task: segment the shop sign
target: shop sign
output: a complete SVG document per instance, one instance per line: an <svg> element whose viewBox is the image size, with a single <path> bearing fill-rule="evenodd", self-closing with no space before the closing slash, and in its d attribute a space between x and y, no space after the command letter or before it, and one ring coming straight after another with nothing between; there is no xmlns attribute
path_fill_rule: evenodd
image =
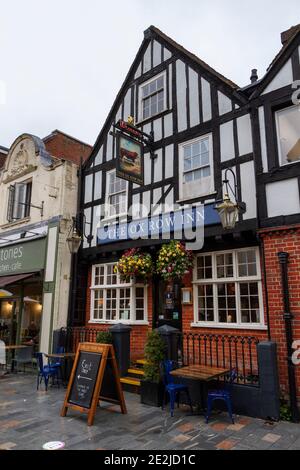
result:
<svg viewBox="0 0 300 470"><path fill-rule="evenodd" d="M31 242L26 242L22 244L9 245L0 248L0 276L33 272L38 271L44 268L45 260L46 242L46 238L42 238Z"/></svg>
<svg viewBox="0 0 300 470"><path fill-rule="evenodd" d="M116 175L121 178L132 182L136 184L142 185L144 184L143 177L144 172L143 167L143 155L144 145L140 142L118 132L117 137L117 147L116 170Z"/></svg>
<svg viewBox="0 0 300 470"><path fill-rule="evenodd" d="M185 209L186 208L173 212L165 213L141 219L131 221L130 223L120 223L100 226L97 231L97 241L98 245L106 244L124 240L151 239L156 239L160 237L166 240L171 233L175 239L185 239L192 240L195 236L196 229L203 230L204 226L219 224L220 222L217 212L213 209L213 205L202 205Z"/></svg>

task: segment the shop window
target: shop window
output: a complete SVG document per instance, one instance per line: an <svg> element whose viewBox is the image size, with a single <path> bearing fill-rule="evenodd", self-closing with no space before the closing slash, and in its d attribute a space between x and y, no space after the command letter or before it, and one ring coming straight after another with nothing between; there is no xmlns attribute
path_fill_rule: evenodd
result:
<svg viewBox="0 0 300 470"><path fill-rule="evenodd" d="M259 262L259 251L255 248L246 249L223 252L218 252L198 255L194 271L195 324L199 325L204 324L214 326L251 327L264 326L262 298L262 290L260 269Z"/></svg>
<svg viewBox="0 0 300 470"><path fill-rule="evenodd" d="M147 318L146 304L147 290L146 286L142 284L126 283L121 280L119 275L114 272L115 265L114 263L94 265L92 270L91 305L91 313L90 322L111 322L115 321L130 322L144 322Z"/></svg>
<svg viewBox="0 0 300 470"><path fill-rule="evenodd" d="M292 106L276 112L275 115L277 131L278 146L279 156L279 161L280 165L290 164L295 162L300 161L300 111L299 106Z"/></svg>
<svg viewBox="0 0 300 470"><path fill-rule="evenodd" d="M180 199L190 199L192 198L211 194L214 190L213 167L212 134L207 135L187 143L183 144L179 147L180 163Z"/></svg>
<svg viewBox="0 0 300 470"><path fill-rule="evenodd" d="M166 74L164 73L148 81L141 85L139 90L140 102L140 121L145 120L163 112L166 108Z"/></svg>
<svg viewBox="0 0 300 470"><path fill-rule="evenodd" d="M127 181L116 176L115 170L114 170L107 173L106 198L106 212L105 210L106 217L113 217L127 214Z"/></svg>
<svg viewBox="0 0 300 470"><path fill-rule="evenodd" d="M8 222L12 222L18 220L29 217L30 213L30 208L32 187L32 183L30 180L29 182L15 183L14 185L10 185L9 190L8 204L7 213L7 218Z"/></svg>

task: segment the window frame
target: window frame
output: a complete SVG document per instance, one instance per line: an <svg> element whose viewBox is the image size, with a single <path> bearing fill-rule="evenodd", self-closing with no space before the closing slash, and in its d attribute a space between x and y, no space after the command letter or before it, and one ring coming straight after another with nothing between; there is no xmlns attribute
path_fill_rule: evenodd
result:
<svg viewBox="0 0 300 470"><path fill-rule="evenodd" d="M179 201L190 200L195 198L214 195L216 191L215 192L214 169L213 146L213 136L212 131L187 141L178 144L179 149ZM189 197L184 196L183 185L189 183L184 183L184 147L194 144L203 140L207 139L208 137L209 143L209 159L210 175L209 177L211 181L210 185L211 189L209 192L205 191L200 191L198 195L193 194Z"/></svg>
<svg viewBox="0 0 300 470"><path fill-rule="evenodd" d="M299 113L300 111L299 105L288 105L278 109L274 110L275 125L276 135L276 142L277 146L278 158L279 167L284 167L289 165L300 164L300 157L298 160L289 162L287 160L284 164L283 162L283 156L280 138L279 118L279 114L284 112L285 111L290 110L293 108L298 109Z"/></svg>
<svg viewBox="0 0 300 470"><path fill-rule="evenodd" d="M141 325L148 325L148 314L147 310L148 300L148 288L147 284L130 282L130 283L121 282L119 273L116 274L116 284L106 284L106 279L108 266L115 266L117 262L111 262L109 263L103 263L92 265L90 293L90 316L89 323L110 324L115 324L120 322L128 324ZM127 320L120 318L120 289L130 289L130 318ZM108 289L117 289L116 298L116 319L107 319L105 309ZM143 288L144 292L144 320L136 320L136 288ZM103 290L103 319L94 318L94 308L95 292L99 290ZM104 266L104 284L95 284L95 275L96 269Z"/></svg>
<svg viewBox="0 0 300 470"><path fill-rule="evenodd" d="M22 221L29 218L31 210L32 188L32 179L27 179L23 181L17 181L12 184L8 186L7 211L6 218L8 223L14 223ZM25 186L24 200L21 203L19 196L21 192L17 192L17 186ZM15 217L20 209L22 217ZM12 189L13 187L13 199L11 202L11 193ZM17 202L16 196L18 196L18 200Z"/></svg>
<svg viewBox="0 0 300 470"><path fill-rule="evenodd" d="M152 77L146 81L138 85L138 123L143 123L141 122L147 121L156 117L167 111L168 108L167 103L167 77L166 70L165 70L160 73ZM144 99L142 95L142 88L148 85L152 82L160 78L161 77L163 77L163 82L164 82L163 86L164 94L164 103L163 110L156 113L146 118L143 117L143 101ZM156 92L147 96L147 98L158 93L157 90Z"/></svg>
<svg viewBox="0 0 300 470"><path fill-rule="evenodd" d="M201 253L197 254L193 271L193 283L194 317L194 321L190 326L197 327L232 329L255 330L266 330L267 328L265 321L263 298L262 278L260 260L259 247L248 247L240 249L209 252ZM242 282L247 283L256 282L258 287L258 291L259 311L260 321L256 323L243 323L241 320L241 305L240 286ZM218 312L218 295L217 288L218 284L231 284L235 284L236 322L228 323L223 323L219 321ZM198 285L213 285L213 303L214 321L198 321ZM238 276L238 253L250 251L251 250L255 251L256 267L257 271L256 275L250 276ZM228 254L233 253L233 277L217 278L217 267L216 260L218 255ZM202 256L212 256L212 277L208 279L197 279L197 259Z"/></svg>
<svg viewBox="0 0 300 470"><path fill-rule="evenodd" d="M126 195L125 201L126 208L125 212L120 213L116 213L112 215L109 214L109 209L110 205L109 203L109 199L112 195L112 194L109 193L109 178L112 173L116 173L116 169L113 169L106 172L106 180L105 201L105 212L104 219L100 222L105 221L114 220L117 218L122 218L127 217L128 209L128 181L125 181L126 187L125 191ZM121 194L121 192L119 193L114 193L113 195L115 194Z"/></svg>

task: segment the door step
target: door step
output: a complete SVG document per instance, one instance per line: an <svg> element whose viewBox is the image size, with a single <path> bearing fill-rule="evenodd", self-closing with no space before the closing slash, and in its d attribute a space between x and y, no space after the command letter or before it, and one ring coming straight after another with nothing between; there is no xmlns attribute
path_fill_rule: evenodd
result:
<svg viewBox="0 0 300 470"><path fill-rule="evenodd" d="M125 391L137 394L141 393L140 392L140 383L141 383L140 379L135 378L126 376L128 377L122 377L120 380L120 381L122 385L122 389Z"/></svg>
<svg viewBox="0 0 300 470"><path fill-rule="evenodd" d="M144 374L144 370L140 368L141 369L135 368L132 368L128 369L128 374L133 375L143 376Z"/></svg>

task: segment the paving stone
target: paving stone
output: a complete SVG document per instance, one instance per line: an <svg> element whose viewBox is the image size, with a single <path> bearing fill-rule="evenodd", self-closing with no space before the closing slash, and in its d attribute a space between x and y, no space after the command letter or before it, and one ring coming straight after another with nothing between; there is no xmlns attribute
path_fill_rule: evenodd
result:
<svg viewBox="0 0 300 470"><path fill-rule="evenodd" d="M233 431L241 431L245 426L244 424L240 424L234 423L236 424L232 424L227 427L228 430Z"/></svg>
<svg viewBox="0 0 300 470"><path fill-rule="evenodd" d="M234 440L231 440L227 439L229 440L224 440L218 444L216 446L217 449L228 450L232 449L234 446L238 444L238 442Z"/></svg>
<svg viewBox="0 0 300 470"><path fill-rule="evenodd" d="M275 434L269 433L267 434L261 439L267 442L273 443L273 444L279 440L282 436Z"/></svg>
<svg viewBox="0 0 300 470"><path fill-rule="evenodd" d="M214 431L221 432L228 428L228 424L220 423L215 423L210 426Z"/></svg>

